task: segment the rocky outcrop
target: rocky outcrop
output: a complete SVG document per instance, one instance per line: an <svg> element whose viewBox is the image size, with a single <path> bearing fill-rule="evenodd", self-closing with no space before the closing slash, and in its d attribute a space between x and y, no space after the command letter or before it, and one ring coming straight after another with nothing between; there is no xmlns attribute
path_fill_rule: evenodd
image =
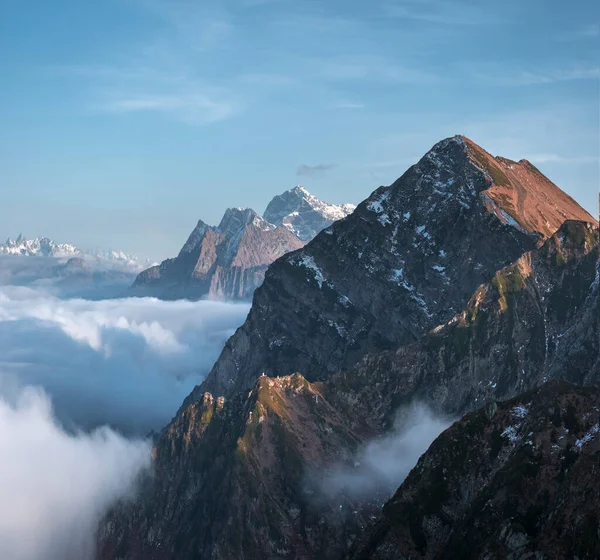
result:
<svg viewBox="0 0 600 560"><path fill-rule="evenodd" d="M579 388L561 382L549 383L509 401L499 402L466 416L443 433L431 446L390 501L386 503L380 518L359 538L350 557L354 560L391 560L459 558L469 559L492 558L520 559L527 558L569 558L592 559L600 557L600 492L598 485L600 474L600 389L591 387Z"/></svg>
<svg viewBox="0 0 600 560"><path fill-rule="evenodd" d="M211 227L200 220L177 257L163 262L140 273L132 286L132 292L136 295L149 295L165 299L198 299L205 297L220 299L251 299L253 292L262 283L267 266L283 254L302 247L304 243L284 227L277 227L267 222L250 209L231 208L227 210L217 228Z"/></svg>
<svg viewBox="0 0 600 560"><path fill-rule="evenodd" d="M294 188L274 197L265 210L263 217L269 222L277 226L282 225L302 240L307 242L314 238L319 232L330 226L333 222L344 218L353 212L356 208L353 204L334 205L323 202L309 192L303 187L299 185Z"/></svg>
<svg viewBox="0 0 600 560"><path fill-rule="evenodd" d="M267 271L265 282L255 294L253 306L244 325L231 337L204 384L195 390L182 408L206 391L223 396L251 387L259 374L280 375L300 371L311 381L325 379L333 372L351 369L366 353L380 352L413 342L430 329L446 321L462 310L478 285L491 279L495 272L537 246L553 233L552 224L561 224L566 218L596 221L530 164L494 158L464 137L453 137L439 143L390 187L380 187L349 216L324 230L305 248L275 262Z"/></svg>
<svg viewBox="0 0 600 560"><path fill-rule="evenodd" d="M319 499L318 477L311 482L307 467L319 473L333 462L342 459L350 460L368 433L349 430L347 419L339 414L325 399L320 385L308 383L300 374L276 379L260 377L250 392L237 395L227 400L205 394L170 425L162 435L154 450L155 476L138 502L114 513L102 529L100 558L141 558L151 560L205 558L223 559L312 558L317 549L321 559L340 558L347 547L347 542L367 522L364 514L354 515L349 523L337 503L328 505Z"/></svg>

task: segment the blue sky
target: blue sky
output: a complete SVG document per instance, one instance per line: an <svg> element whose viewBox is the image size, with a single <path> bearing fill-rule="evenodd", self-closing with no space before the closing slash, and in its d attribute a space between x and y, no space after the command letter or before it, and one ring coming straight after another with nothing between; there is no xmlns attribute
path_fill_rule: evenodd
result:
<svg viewBox="0 0 600 560"><path fill-rule="evenodd" d="M599 179L599 8L593 0L569 2L550 0L507 1L425 0L104 0L95 3L78 0L0 0L0 192L0 235L46 235L84 247L100 245L162 258L176 253L199 217L216 224L227 206L251 206L261 213L271 197L299 183L329 202L359 202L380 184L389 184L438 140L461 132L495 155L528 159L595 214Z"/></svg>

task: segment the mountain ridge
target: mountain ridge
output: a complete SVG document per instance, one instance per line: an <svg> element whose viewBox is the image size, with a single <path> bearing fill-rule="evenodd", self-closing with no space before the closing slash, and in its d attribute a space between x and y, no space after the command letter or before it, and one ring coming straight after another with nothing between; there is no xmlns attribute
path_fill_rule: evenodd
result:
<svg viewBox="0 0 600 560"><path fill-rule="evenodd" d="M140 273L132 287L134 295L151 295L167 299L187 298L194 299L205 297L220 299L251 299L256 288L262 283L267 266L283 255L302 247L312 234L329 225L336 219L345 217L352 209L352 205L336 206L323 203L303 188L296 187L273 199L262 217L250 208L230 208L226 210L218 226L210 226L200 219L177 256ZM298 232L293 225L302 222L302 231ZM276 223L270 223L266 215L272 216ZM277 209L278 215L274 214L273 208Z"/></svg>
<svg viewBox="0 0 600 560"><path fill-rule="evenodd" d="M502 196L496 181L504 181L494 169L495 159L469 140L456 136L440 141L392 185L376 189L350 216L329 226L303 248L277 261L267 270L265 281L255 294L252 308L246 321L229 341L203 384L195 391L226 395L249 386L264 371L269 374L305 373L311 381L326 378L330 373L351 368L367 351L384 350L415 340L427 331L462 309L477 286L489 279L493 273L542 243L549 233L532 229L537 224L523 219L523 225L503 215L513 209L512 199ZM538 172L524 170L514 191L538 189L553 201L562 191ZM559 215L551 202L543 206L543 197L533 197L538 211L556 220ZM571 212L570 201L560 212L596 223L579 205ZM498 198L495 209L488 202ZM194 392L183 406L194 399Z"/></svg>

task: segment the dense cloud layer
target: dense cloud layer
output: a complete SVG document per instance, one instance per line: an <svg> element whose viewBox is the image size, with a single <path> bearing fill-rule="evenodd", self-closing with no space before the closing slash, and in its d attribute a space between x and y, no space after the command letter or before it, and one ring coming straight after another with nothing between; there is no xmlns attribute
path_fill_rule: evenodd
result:
<svg viewBox="0 0 600 560"><path fill-rule="evenodd" d="M0 255L0 285L7 285L26 286L36 289L42 289L47 292L60 297L83 297L87 299L102 299L110 297L122 297L127 295L129 288L142 268L135 263L97 259L88 256L74 259L38 256Z"/></svg>
<svg viewBox="0 0 600 560"><path fill-rule="evenodd" d="M0 398L0 558L9 560L92 560L94 553L95 532L100 519L115 501L129 497L134 490L137 477L150 463L149 442L127 440L107 428L101 428L90 434L68 434L55 422L49 399L41 390L28 388L20 392L13 405Z"/></svg>
<svg viewBox="0 0 600 560"><path fill-rule="evenodd" d="M161 428L172 416L191 389L203 379L227 339L243 321L248 311L248 305L206 301L193 302L183 301L165 302L150 298L133 298L97 301L77 299L61 300L42 291L22 287L0 286L0 395L14 403L18 386L41 385L51 395L58 418L68 427L82 427L87 429L107 423L129 434L147 434L149 430Z"/></svg>
<svg viewBox="0 0 600 560"><path fill-rule="evenodd" d="M342 494L352 499L384 501L399 487L420 457L443 430L451 424L451 419L437 416L423 404L416 404L399 411L396 416L394 431L371 442L359 453L353 467L340 466L334 469L326 478L322 485L323 492L330 497Z"/></svg>
<svg viewBox="0 0 600 560"><path fill-rule="evenodd" d="M94 556L95 534L99 521L117 500L127 498L134 492L139 474L150 466L150 441L144 438L151 429L160 429L172 416L192 388L202 380L228 338L247 315L249 305L202 301L165 302L150 298L100 299L61 299L77 293L98 298L120 294L132 281L129 271L86 264L82 271L78 262L64 270L56 259L32 257L0 257L0 558L14 560L91 560ZM105 426L114 426L130 440Z"/></svg>

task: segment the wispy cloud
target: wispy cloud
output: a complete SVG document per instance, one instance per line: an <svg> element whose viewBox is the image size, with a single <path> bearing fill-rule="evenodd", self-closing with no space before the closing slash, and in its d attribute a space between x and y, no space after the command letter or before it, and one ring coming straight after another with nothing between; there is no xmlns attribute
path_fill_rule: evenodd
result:
<svg viewBox="0 0 600 560"><path fill-rule="evenodd" d="M297 176L316 176L321 175L325 173L335 167L335 164L319 164L312 166L305 164L301 164L297 170Z"/></svg>
<svg viewBox="0 0 600 560"><path fill-rule="evenodd" d="M158 112L171 115L183 122L193 125L200 125L225 120L240 112L242 107L237 101L220 98L212 98L208 95L203 93L192 93L188 94L178 94L162 95L146 94L129 96L124 94L115 96L116 97L98 106L100 110L115 113Z"/></svg>
<svg viewBox="0 0 600 560"><path fill-rule="evenodd" d="M583 25L578 28L557 35L557 39L561 41L574 41L595 38L600 36L600 24L596 23L592 23Z"/></svg>
<svg viewBox="0 0 600 560"><path fill-rule="evenodd" d="M543 153L541 154L533 154L526 158L524 158L535 164L555 163L562 164L598 163L600 159L599 156L563 156L558 154L548 153Z"/></svg>
<svg viewBox="0 0 600 560"><path fill-rule="evenodd" d="M330 81L379 81L393 83L430 83L438 81L438 76L418 68L414 68L394 63L378 57L366 56L356 56L354 57L341 57L315 60L311 61L311 66L320 78Z"/></svg>
<svg viewBox="0 0 600 560"><path fill-rule="evenodd" d="M333 106L334 108L341 109L361 109L365 107L364 103L360 103L344 100L340 100L342 101L336 102Z"/></svg>
<svg viewBox="0 0 600 560"><path fill-rule="evenodd" d="M563 82L583 80L597 80L600 75L600 71L598 66L581 65L574 65L566 68L558 68L536 71L523 70L517 73L499 72L493 75L476 73L476 77L482 80L493 84L507 86L525 86L549 84Z"/></svg>
<svg viewBox="0 0 600 560"><path fill-rule="evenodd" d="M403 18L444 25L470 26L503 23L504 19L492 3L480 2L476 3L459 0L392 0L384 3L384 12L387 17Z"/></svg>

